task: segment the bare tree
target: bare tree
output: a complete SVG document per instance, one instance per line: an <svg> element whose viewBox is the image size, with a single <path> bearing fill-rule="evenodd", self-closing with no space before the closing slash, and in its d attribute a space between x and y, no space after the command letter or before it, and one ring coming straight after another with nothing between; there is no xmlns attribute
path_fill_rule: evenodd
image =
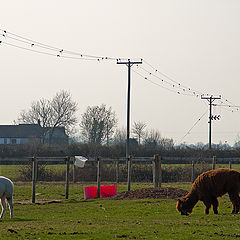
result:
<svg viewBox="0 0 240 240"><path fill-rule="evenodd" d="M124 127L116 129L113 139L113 141L115 144L126 143L126 129L127 128Z"/></svg>
<svg viewBox="0 0 240 240"><path fill-rule="evenodd" d="M75 114L77 110L77 103L72 100L71 94L68 91L62 90L57 93L51 100L45 99L41 99L37 101L32 102L31 106L29 110L23 110L21 111L17 121L19 123L39 124L45 129L44 134L45 135L49 132L49 140L50 144L55 128L61 126L65 128L68 134L77 122L77 118L76 118Z"/></svg>
<svg viewBox="0 0 240 240"><path fill-rule="evenodd" d="M159 144L163 149L168 150L172 150L174 146L174 142L173 139L167 138L161 138Z"/></svg>
<svg viewBox="0 0 240 240"><path fill-rule="evenodd" d="M132 131L135 136L136 136L138 140L138 144L141 144L141 141L145 134L145 129L147 125L145 123L138 121L140 122L134 122Z"/></svg>
<svg viewBox="0 0 240 240"><path fill-rule="evenodd" d="M108 145L109 141L112 136L114 132L114 130L117 124L117 120L115 114L115 112L113 112L111 107L107 110L106 105L102 104L101 106L95 106L91 107L89 106L86 111L82 116L81 122L80 124L82 136L83 136L85 141L89 143L100 144L102 144L105 140Z"/></svg>
<svg viewBox="0 0 240 240"><path fill-rule="evenodd" d="M144 144L147 145L151 146L155 146L159 145L161 139L161 135L159 131L154 129L150 129L152 130L146 132L146 135L144 140Z"/></svg>
<svg viewBox="0 0 240 240"><path fill-rule="evenodd" d="M111 107L110 106L108 110L106 110L106 138L106 142L108 146L111 139L112 135L113 137L114 131L115 129L117 124L117 120L116 115L114 111L113 112Z"/></svg>
<svg viewBox="0 0 240 240"><path fill-rule="evenodd" d="M52 113L51 106L51 102L48 100L42 98L38 101L33 101L29 110L23 110L21 111L17 121L18 123L35 124L41 122L41 126L44 127L49 127L50 125L51 111Z"/></svg>

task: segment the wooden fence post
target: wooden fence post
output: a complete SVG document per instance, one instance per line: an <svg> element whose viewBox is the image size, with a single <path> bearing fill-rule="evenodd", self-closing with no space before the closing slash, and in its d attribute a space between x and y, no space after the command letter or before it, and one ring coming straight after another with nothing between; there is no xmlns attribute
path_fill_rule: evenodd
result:
<svg viewBox="0 0 240 240"><path fill-rule="evenodd" d="M73 162L73 183L76 183L76 177L77 173L76 175L77 172L75 164Z"/></svg>
<svg viewBox="0 0 240 240"><path fill-rule="evenodd" d="M100 196L101 179L101 160L99 156L97 159L97 198L101 197Z"/></svg>
<svg viewBox="0 0 240 240"><path fill-rule="evenodd" d="M212 170L215 170L216 168L216 160L217 160L216 156L213 156L212 165Z"/></svg>
<svg viewBox="0 0 240 240"><path fill-rule="evenodd" d="M162 157L159 157L160 164L159 165L160 169L160 173L159 186L160 188L162 185Z"/></svg>
<svg viewBox="0 0 240 240"><path fill-rule="evenodd" d="M195 167L194 169L195 165L194 161L192 161L192 177L191 175L192 179L192 184L194 182L195 178Z"/></svg>
<svg viewBox="0 0 240 240"><path fill-rule="evenodd" d="M128 174L127 179L127 183L128 191L130 191L131 185L131 168L132 156L130 155L127 159L127 172Z"/></svg>
<svg viewBox="0 0 240 240"><path fill-rule="evenodd" d="M154 155L154 158L152 164L153 162L153 182L154 188L160 187L160 167L161 169L160 164L160 159L158 155Z"/></svg>
<svg viewBox="0 0 240 240"><path fill-rule="evenodd" d="M229 164L229 169L232 169L232 163L230 159Z"/></svg>
<svg viewBox="0 0 240 240"><path fill-rule="evenodd" d="M35 192L36 187L37 173L37 162L36 157L33 157L32 160L32 203L35 203L35 198L36 190Z"/></svg>
<svg viewBox="0 0 240 240"><path fill-rule="evenodd" d="M119 183L119 159L116 159L116 183Z"/></svg>
<svg viewBox="0 0 240 240"><path fill-rule="evenodd" d="M70 157L66 157L66 185L65 194L65 198L68 199L69 195L69 171L70 161Z"/></svg>

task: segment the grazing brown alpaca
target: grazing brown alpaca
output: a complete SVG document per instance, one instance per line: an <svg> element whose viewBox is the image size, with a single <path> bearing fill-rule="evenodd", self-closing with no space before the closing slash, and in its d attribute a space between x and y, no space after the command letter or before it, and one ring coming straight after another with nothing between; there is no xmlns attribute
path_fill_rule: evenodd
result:
<svg viewBox="0 0 240 240"><path fill-rule="evenodd" d="M204 202L205 208L205 214L209 214L209 210L213 204L214 214L218 214L218 202L217 197L220 197L226 193L228 193L233 206L232 213L235 214L239 212L240 204L240 199L239 195L240 189L240 172L234 170L226 169L216 169L218 170L213 170L205 172L198 176L194 182L190 191L187 195L181 198L177 201L176 209L183 215L187 215L192 212L193 208L199 200Z"/></svg>

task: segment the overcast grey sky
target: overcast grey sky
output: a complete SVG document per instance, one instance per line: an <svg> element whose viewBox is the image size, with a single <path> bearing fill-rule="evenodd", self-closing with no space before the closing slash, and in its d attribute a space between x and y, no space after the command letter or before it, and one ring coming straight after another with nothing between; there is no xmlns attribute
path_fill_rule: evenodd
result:
<svg viewBox="0 0 240 240"><path fill-rule="evenodd" d="M116 112L119 122L119 127L126 126L127 67L123 65L117 65L115 61L88 61L55 57L24 50L9 46L3 43L13 43L12 39L8 38L8 32L65 50L94 55L133 58L142 58L146 61L140 66L145 69L152 70L147 62L159 71L166 74L180 84L205 94L221 95L228 105L240 105L239 92L239 85L240 70L239 66L240 49L239 45L240 39L240 2L236 0L125 0L118 1L112 0L73 0L69 1L57 0L46 1L14 0L1 2L0 28L7 31L6 37L0 37L3 42L0 47L1 85L1 92L0 96L1 108L0 124L12 124L21 110L29 108L32 101L42 98L51 98L60 90L64 89L70 91L79 108L78 114L79 118L88 106L105 104ZM159 75L155 78L135 65L132 69L131 122L138 121L145 122L149 128L159 129L163 137L173 138L176 143L184 142L189 143L208 142L208 103L199 97L189 96L177 93L176 88L170 85L171 80ZM221 120L213 122L212 143L224 142L234 143L240 133L240 111L231 112L234 108L215 106L213 110L213 115L221 115ZM20 46L30 47L20 42L15 42ZM188 135L185 134L198 122Z"/></svg>

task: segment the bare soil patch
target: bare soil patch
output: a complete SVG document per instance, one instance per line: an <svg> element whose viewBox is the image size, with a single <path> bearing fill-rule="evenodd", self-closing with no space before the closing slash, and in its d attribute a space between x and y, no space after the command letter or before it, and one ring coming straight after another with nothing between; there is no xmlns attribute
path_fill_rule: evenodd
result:
<svg viewBox="0 0 240 240"><path fill-rule="evenodd" d="M144 189L140 189L123 192L119 193L116 195L111 197L110 199L118 199L116 200L123 199L143 199L147 198L156 199L177 199L187 194L189 192L184 190L175 188L142 188Z"/></svg>
<svg viewBox="0 0 240 240"><path fill-rule="evenodd" d="M55 199L37 199L35 202L35 204L46 204L57 203L61 203L62 201L63 200ZM30 200L24 200L20 201L14 201L14 204L30 204L33 202Z"/></svg>

